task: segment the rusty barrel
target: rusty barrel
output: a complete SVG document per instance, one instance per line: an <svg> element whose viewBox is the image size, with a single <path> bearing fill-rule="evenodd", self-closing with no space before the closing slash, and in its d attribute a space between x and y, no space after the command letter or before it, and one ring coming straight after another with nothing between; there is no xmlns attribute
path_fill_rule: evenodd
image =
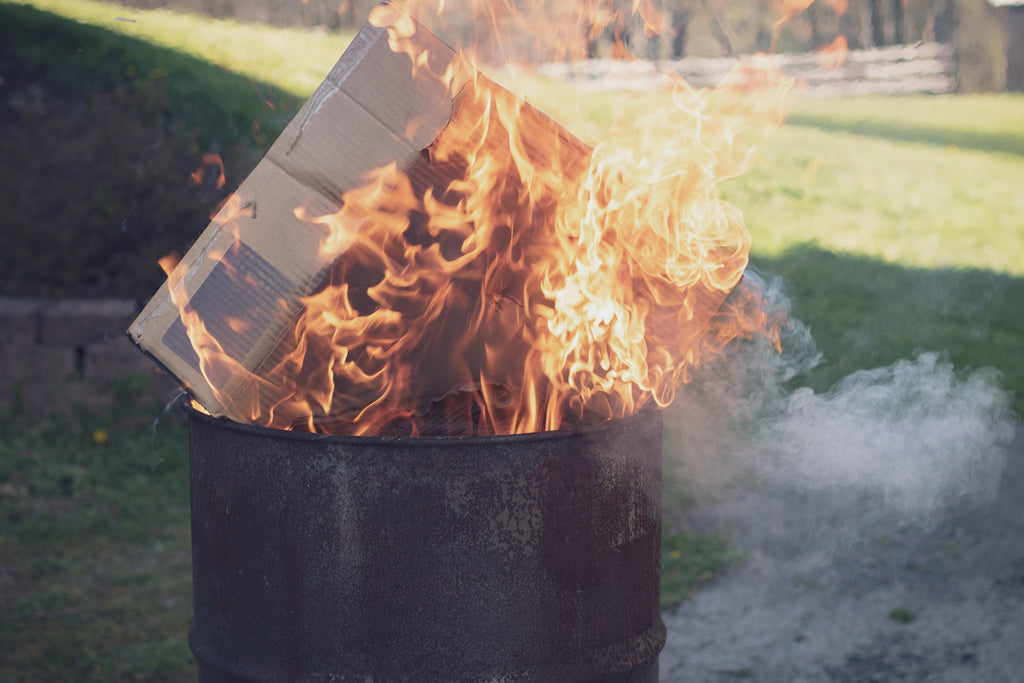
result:
<svg viewBox="0 0 1024 683"><path fill-rule="evenodd" d="M658 681L658 655L666 639L659 610L661 515L661 415L655 410L590 428L512 436L452 438L393 438L325 436L254 427L212 418L186 407L189 416L194 594L194 622L188 638L203 681Z"/></svg>

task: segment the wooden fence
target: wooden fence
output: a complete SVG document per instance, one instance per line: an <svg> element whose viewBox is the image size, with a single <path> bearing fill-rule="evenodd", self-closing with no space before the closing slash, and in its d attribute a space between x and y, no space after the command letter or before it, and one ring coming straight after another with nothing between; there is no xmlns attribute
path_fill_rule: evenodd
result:
<svg viewBox="0 0 1024 683"><path fill-rule="evenodd" d="M956 85L956 62L952 45L939 43L922 43L865 50L849 50L838 67L833 65L837 60L832 54L780 54L767 57L788 76L795 78L808 95L826 96L831 95L906 94L925 93L938 94L954 92ZM738 58L693 58L663 62L596 60L542 65L540 70L543 75L568 81L584 89L601 89L648 90L666 85L677 75L695 87L714 87L740 62Z"/></svg>

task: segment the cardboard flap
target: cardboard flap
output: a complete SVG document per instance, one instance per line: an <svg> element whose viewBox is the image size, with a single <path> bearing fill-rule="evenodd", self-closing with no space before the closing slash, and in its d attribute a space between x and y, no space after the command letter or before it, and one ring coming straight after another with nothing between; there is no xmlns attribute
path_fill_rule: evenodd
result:
<svg viewBox="0 0 1024 683"><path fill-rule="evenodd" d="M222 416L229 413L223 402L246 391L247 374L258 368L302 308L301 298L318 286L330 266L330 258L319 253L324 228L295 215L299 207L311 218L340 212L344 193L364 185L369 172L392 163L408 170L444 128L453 112L450 87L422 69L443 73L459 55L426 30L417 31L414 38L430 51L431 61L417 73L408 54L390 50L387 26L365 25L321 85L179 263L168 282L180 282L181 295L174 297L165 283L129 328L129 337L183 383L211 414ZM187 300L231 362L202 368L174 299Z"/></svg>
<svg viewBox="0 0 1024 683"><path fill-rule="evenodd" d="M526 339L516 300L503 303L503 290L522 279L513 266L546 248L543 234L555 208L554 195L573 194L574 180L585 171L591 150L556 123L478 73L470 63L422 27L410 30L410 19L390 6L360 31L332 71L178 265L129 330L130 338L180 380L210 414L263 424L303 426L305 417L350 424L371 403L387 415L393 401L408 397L383 396L374 383L348 380L382 377L381 364L401 351L412 404L394 411L424 417L437 413L447 420L454 409L470 414L482 381L479 367L487 357L499 357L500 385L487 390L519 392ZM487 249L500 252L502 241L520 240L512 249L520 256L503 259L502 288L484 292L477 276L491 269L486 263L475 263L476 272L449 275L443 263L437 292L450 282L454 299L434 303L428 344L409 334L402 345L385 333L426 316L415 296L433 296L432 283L402 269L430 248L430 258L456 260L476 219L455 211L465 197L490 207L502 222ZM339 326L329 329L320 344L360 359L346 362L312 357L296 320L317 309L311 296L333 292L326 281L344 284L363 305L355 321L341 321L348 337L337 343ZM389 238L391 254L363 259L398 264L390 282L353 283L344 277L370 268L346 238L373 230L361 217L375 214L399 227ZM348 193L365 188L373 172L391 165L404 175L402 188L414 198L405 208L391 209L401 192L390 185L366 202ZM517 155L552 171L537 206L518 206L530 194L511 157ZM304 385L307 374L333 393L315 403L326 414L309 417L283 384ZM470 158L492 162L504 182L492 187L472 176ZM447 207L455 229L432 223L425 216L426 197ZM342 237L330 250L322 247L329 230L316 219L342 224ZM525 124L508 130L497 111L517 114ZM459 341L476 318L475 337ZM462 155L469 136L480 147ZM382 18L402 24L394 33ZM334 318L332 307L320 319Z"/></svg>

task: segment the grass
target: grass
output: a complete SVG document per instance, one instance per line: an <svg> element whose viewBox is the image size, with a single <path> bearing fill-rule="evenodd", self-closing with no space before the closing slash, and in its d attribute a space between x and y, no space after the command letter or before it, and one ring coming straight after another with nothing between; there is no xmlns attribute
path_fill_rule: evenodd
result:
<svg viewBox="0 0 1024 683"><path fill-rule="evenodd" d="M31 5L39 9L171 50L179 54L215 64L222 69L259 83L269 83L302 99L308 97L324 78L355 34L344 32L332 33L280 28L198 16L162 9L146 10L90 0L32 0ZM217 93L220 86L202 82L191 85L197 93ZM223 99L234 99L229 91Z"/></svg>
<svg viewBox="0 0 1024 683"><path fill-rule="evenodd" d="M904 607L898 607L893 609L889 613L889 619L897 623L903 624L907 624L911 623L917 619L917 615L910 610Z"/></svg>
<svg viewBox="0 0 1024 683"><path fill-rule="evenodd" d="M1020 230L1024 196L1016 180L1024 167L1024 97L1008 95L997 98L986 96L865 100L854 98L831 102L833 116L829 116L821 101L798 102L790 122L762 149L762 162L747 175L726 185L725 197L744 209L758 255L772 256L809 243L837 253L868 257L890 264L918 268L979 268L1014 276L1024 276L1024 231ZM991 110L987 117L978 113L972 124L961 120L967 112L986 108ZM856 111L873 106L875 114L856 118L844 106ZM948 110L949 122L942 126L934 121ZM929 111L927 119L918 115L920 110Z"/></svg>
<svg viewBox="0 0 1024 683"><path fill-rule="evenodd" d="M0 639L4 651L0 661L0 679L11 683L45 681L181 681L194 677L194 666L184 637L192 617L186 434L179 416L169 415L156 430L113 431L105 422L85 423L73 432L56 423L33 424L7 416L0 427L0 557Z"/></svg>
<svg viewBox="0 0 1024 683"><path fill-rule="evenodd" d="M796 316L808 323L826 361L802 382L824 390L855 369L885 366L920 349L945 351L958 368L995 366L1024 410L1024 325L1019 312L1024 296L1024 130L1024 97L1009 95L797 100L788 124L764 146L754 169L722 187L725 197L743 209L754 240L753 263L786 279ZM183 427L169 417L156 432L114 429L102 421L72 431L56 423L35 424L6 415L0 425L0 680L183 680L193 675L184 635L191 619L186 441ZM348 36L280 30L85 1L37 0L32 7L0 3L0 44L53 88L100 99L97 120L116 110L131 115L110 121L111 135L124 133L127 119L140 119L139 141L161 129L166 146L182 145L191 154L237 146L235 184L338 57ZM581 99L561 84L526 77L516 89L583 137L596 140L619 118L659 105L659 96L596 92ZM736 557L721 538L665 525L662 603L674 605ZM156 183L126 190L161 197L170 192L166 175L192 169L170 160L153 171ZM143 167L151 153L96 166L91 155L106 147L80 150L93 174ZM159 239L179 217L141 226L135 249ZM127 209L116 205L100 225L119 224ZM81 193L81 174L67 183L74 197L101 193ZM84 129L68 128L54 137L67 141ZM60 152L45 148L36 154L45 160ZM14 157L29 162L31 151L19 150ZM8 218L21 212L17 205L3 209ZM13 246L0 251L15 265ZM191 217L193 234L206 224ZM101 210L79 200L88 214ZM42 273L65 272L51 264ZM676 491L665 500L687 500ZM105 444L96 429L108 430Z"/></svg>
<svg viewBox="0 0 1024 683"><path fill-rule="evenodd" d="M170 252L183 252L207 224L209 215L227 191L245 177L303 101L276 85L233 74L209 62L94 25L83 24L24 5L0 2L0 61L4 114L0 119L0 246L5 274L0 294L58 297L107 296L138 298L164 281L156 260ZM209 151L222 157L229 186L217 188L213 172L197 185L189 180Z"/></svg>
<svg viewBox="0 0 1024 683"><path fill-rule="evenodd" d="M749 174L725 186L725 197L743 208L754 240L753 264L784 276L793 297L793 314L808 324L827 361L808 378L814 389L825 389L853 370L888 365L919 350L945 351L957 368L996 367L1003 375L1003 387L1014 394L1015 412L1024 414L1024 366L1018 352L1024 345L1024 325L1018 313L1024 290L1024 196L1017 179L1024 176L1024 96L984 96L963 97L853 98L832 101L810 100L798 102L790 122L762 151L763 162Z"/></svg>
<svg viewBox="0 0 1024 683"><path fill-rule="evenodd" d="M187 26L171 19L178 15L157 13L137 29L138 23L117 21L125 7L85 1L59 3L35 2L30 5L0 2L6 17L0 36L22 66L45 72L48 81L73 93L102 94L120 86L148 95L153 101L146 104L168 109L200 130L199 143L204 146L250 134L249 143L265 144L267 135L276 137L291 115L274 111L296 109L304 97L279 84L252 76L251 70L234 72L208 59L200 49L185 50L175 43L185 39L190 24L193 35L204 35L207 28L199 29L198 17L191 17ZM160 29L180 28L158 40L144 30L156 21L166 22ZM263 136L253 130L254 122L266 127Z"/></svg>
<svg viewBox="0 0 1024 683"><path fill-rule="evenodd" d="M728 565L741 559L741 555L729 546L724 537L716 534L704 535L669 527L663 532L662 553L661 600L663 607L670 607L680 604L702 585L710 581Z"/></svg>
<svg viewBox="0 0 1024 683"><path fill-rule="evenodd" d="M1024 342L1024 323L1018 314L1024 295L1024 279L977 268L910 268L860 256L845 255L809 245L790 249L776 257L758 257L753 261L757 266L786 276L793 299L793 314L808 324L825 361L801 381L821 392L855 370L889 365L897 360L910 358L918 351L943 351L957 369L993 367L1001 372L1003 388L1015 393L1014 408L1018 415L1024 412L1022 393L1024 386L1024 368L1017 355Z"/></svg>
<svg viewBox="0 0 1024 683"><path fill-rule="evenodd" d="M843 99L844 107L835 107L835 100L805 97L799 100L789 118L790 125L819 128L824 130L876 137L935 146L950 150L970 150L1017 155L1024 154L1024 140L1020 113L1022 94L981 94L969 96L936 97L923 95L899 97L868 96Z"/></svg>

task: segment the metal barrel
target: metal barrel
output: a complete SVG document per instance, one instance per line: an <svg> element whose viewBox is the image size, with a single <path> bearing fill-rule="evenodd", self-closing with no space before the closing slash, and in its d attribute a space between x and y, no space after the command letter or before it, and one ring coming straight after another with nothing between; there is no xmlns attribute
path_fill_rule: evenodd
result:
<svg viewBox="0 0 1024 683"><path fill-rule="evenodd" d="M328 436L259 428L212 418L186 407L189 416L194 594L194 622L188 637L201 681L658 681L658 655L666 639L659 609L661 517L661 414L655 410L590 428L512 436L453 438L391 438Z"/></svg>

